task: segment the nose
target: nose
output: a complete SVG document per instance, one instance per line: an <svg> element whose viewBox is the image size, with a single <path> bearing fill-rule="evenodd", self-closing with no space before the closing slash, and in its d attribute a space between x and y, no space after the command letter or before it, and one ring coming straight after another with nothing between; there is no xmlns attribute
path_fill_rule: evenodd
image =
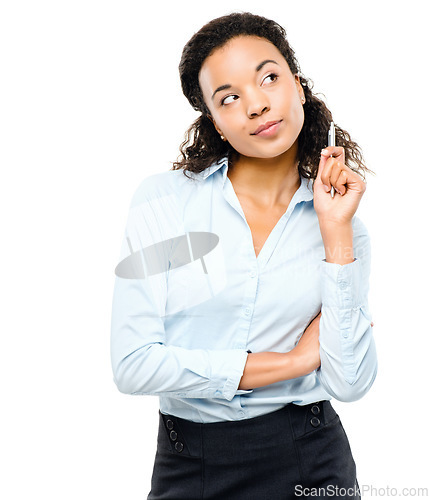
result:
<svg viewBox="0 0 429 500"><path fill-rule="evenodd" d="M270 107L269 102L267 95L263 91L259 90L260 91L255 91L250 95L248 97L247 115L251 118L258 116L267 111L269 111Z"/></svg>

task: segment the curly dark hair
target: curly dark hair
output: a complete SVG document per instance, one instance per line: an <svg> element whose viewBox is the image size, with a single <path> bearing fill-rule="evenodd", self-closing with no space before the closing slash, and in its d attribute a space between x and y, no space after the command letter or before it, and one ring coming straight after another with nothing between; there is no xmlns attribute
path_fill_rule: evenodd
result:
<svg viewBox="0 0 429 500"><path fill-rule="evenodd" d="M326 140L332 117L331 113L323 101L312 92L313 82L302 75L294 51L287 41L285 29L273 20L247 12L235 12L210 21L194 34L183 49L179 67L182 90L192 107L201 114L186 132L185 139L180 146L180 157L173 164L172 170L182 169L186 172L200 173L214 163L227 156L231 166L239 153L228 143L222 140L214 127L209 110L205 104L199 82L199 73L204 61L214 50L223 46L234 37L245 35L254 36L267 39L279 50L287 62L292 74L298 75L305 95L304 112L304 123L298 138L298 172L305 178L316 179L321 150L327 145ZM365 172L373 172L365 166L360 148L351 138L348 132L335 124L336 134L336 145L345 148L345 164L365 179Z"/></svg>

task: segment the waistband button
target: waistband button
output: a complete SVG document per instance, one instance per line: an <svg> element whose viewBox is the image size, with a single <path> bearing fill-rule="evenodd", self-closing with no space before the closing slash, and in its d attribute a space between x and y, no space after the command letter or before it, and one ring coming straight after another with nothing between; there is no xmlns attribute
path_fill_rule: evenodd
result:
<svg viewBox="0 0 429 500"><path fill-rule="evenodd" d="M170 438L172 441L176 441L177 439L177 433L173 430L171 430L170 434Z"/></svg>
<svg viewBox="0 0 429 500"><path fill-rule="evenodd" d="M311 412L315 415L316 415L320 413L320 409L319 406L315 405L313 407L312 405Z"/></svg>
<svg viewBox="0 0 429 500"><path fill-rule="evenodd" d="M321 422L320 421L317 417L312 417L314 418L311 418L310 422L313 427L317 427L319 426Z"/></svg>
<svg viewBox="0 0 429 500"><path fill-rule="evenodd" d="M178 442L175 443L175 447L176 451L180 453L181 452L182 452L184 447L183 443L182 443L178 441Z"/></svg>
<svg viewBox="0 0 429 500"><path fill-rule="evenodd" d="M166 425L169 430L172 430L173 429L173 425L174 425L172 420L168 419L166 422Z"/></svg>

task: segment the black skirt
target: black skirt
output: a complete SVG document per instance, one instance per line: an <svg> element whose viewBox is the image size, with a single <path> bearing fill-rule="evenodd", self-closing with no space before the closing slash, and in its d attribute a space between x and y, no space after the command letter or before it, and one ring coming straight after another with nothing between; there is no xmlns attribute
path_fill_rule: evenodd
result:
<svg viewBox="0 0 429 500"><path fill-rule="evenodd" d="M149 496L148 500L204 499L229 500L287 500L293 498L327 498L360 499L360 495L355 466L348 439L338 415L327 400L303 406L289 404L279 410L250 419L202 424L160 413L158 441Z"/></svg>

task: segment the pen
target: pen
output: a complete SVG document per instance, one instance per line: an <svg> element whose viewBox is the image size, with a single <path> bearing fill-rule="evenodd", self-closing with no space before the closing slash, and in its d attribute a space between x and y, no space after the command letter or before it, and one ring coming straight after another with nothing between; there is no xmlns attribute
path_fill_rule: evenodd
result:
<svg viewBox="0 0 429 500"><path fill-rule="evenodd" d="M328 134L328 147L331 146L335 146L335 128L334 123L332 120ZM331 190L331 198L333 198L334 197L335 191L334 187L332 185Z"/></svg>

